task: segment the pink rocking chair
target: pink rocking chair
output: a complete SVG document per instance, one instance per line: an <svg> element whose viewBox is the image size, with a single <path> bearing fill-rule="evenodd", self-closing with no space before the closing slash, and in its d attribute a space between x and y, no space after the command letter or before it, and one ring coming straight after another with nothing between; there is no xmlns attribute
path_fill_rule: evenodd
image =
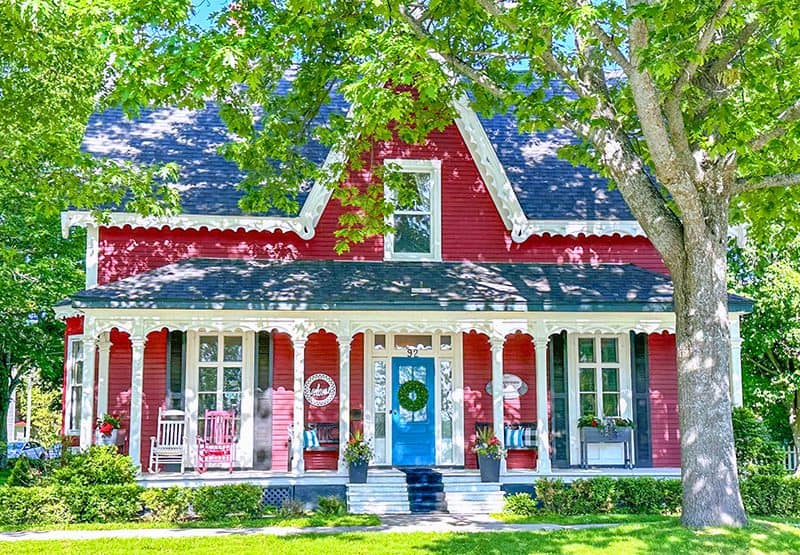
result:
<svg viewBox="0 0 800 555"><path fill-rule="evenodd" d="M201 473L206 471L209 463L228 463L229 472L232 472L235 453L235 442L236 438L235 425L235 413L227 411L211 411L207 410L205 414L205 427L203 437L197 437L198 459L197 471Z"/></svg>

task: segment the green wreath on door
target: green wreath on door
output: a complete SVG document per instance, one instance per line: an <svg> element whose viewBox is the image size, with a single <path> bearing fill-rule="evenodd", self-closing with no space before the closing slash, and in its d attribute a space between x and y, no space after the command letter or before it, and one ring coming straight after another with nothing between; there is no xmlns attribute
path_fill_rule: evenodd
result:
<svg viewBox="0 0 800 555"><path fill-rule="evenodd" d="M411 412L415 412L422 409L427 405L428 397L428 390L423 382L416 380L409 380L400 385L398 392L398 400L401 407Z"/></svg>

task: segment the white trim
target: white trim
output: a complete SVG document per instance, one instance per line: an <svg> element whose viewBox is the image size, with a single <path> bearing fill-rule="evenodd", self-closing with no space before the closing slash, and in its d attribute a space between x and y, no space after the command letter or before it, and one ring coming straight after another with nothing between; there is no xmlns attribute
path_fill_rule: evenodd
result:
<svg viewBox="0 0 800 555"><path fill-rule="evenodd" d="M394 236L391 232L384 237L384 260L417 261L441 261L442 257L441 184L441 160L435 159L384 159L384 165L395 165L399 167L398 171L402 173L428 173L431 177L430 199L431 235L431 248L429 253L394 253ZM390 200L394 198L394 192L388 188L384 188L385 197ZM390 215L386 220L389 225L394 225L394 216Z"/></svg>
<svg viewBox="0 0 800 555"><path fill-rule="evenodd" d="M731 402L734 407L739 407L743 406L742 369L741 362L741 355L742 339L740 333L740 313L729 313L729 320L730 348L730 355L729 374Z"/></svg>
<svg viewBox="0 0 800 555"><path fill-rule="evenodd" d="M97 413L99 417L108 412L108 383L109 373L110 351L112 344L109 338L110 334L105 331L100 337L98 344L98 351L97 390Z"/></svg>
<svg viewBox="0 0 800 555"><path fill-rule="evenodd" d="M630 335L626 333L613 334L598 332L593 333L568 333L567 339L568 345L568 407L570 450L570 460L572 464L577 464L580 460L580 435L577 422L580 413L579 390L578 338L589 337L594 339L607 338L614 338L618 340L618 363L606 363L607 367L619 368L619 394L620 412L619 416L633 420L633 407L632 380L630 362ZM601 352L599 348L599 342L596 342L596 362L591 364L597 369L596 380L596 391L601 392L600 368L605 364L601 362ZM622 450L621 444L610 444L605 447ZM632 451L631 456L633 464L635 455ZM605 461L597 464L610 464ZM598 395L600 403L602 395Z"/></svg>
<svg viewBox="0 0 800 555"><path fill-rule="evenodd" d="M135 467L141 470L142 420L143 383L144 365L144 355L146 340L146 336L131 336L132 353L131 374L129 431L129 455Z"/></svg>
<svg viewBox="0 0 800 555"><path fill-rule="evenodd" d="M87 290L96 286L98 281L99 240L99 229L97 225L93 224L87 224L86 254L85 257L85 286Z"/></svg>
<svg viewBox="0 0 800 555"><path fill-rule="evenodd" d="M81 449L86 449L92 445L95 426L94 412L95 390L94 392L95 374L96 350L97 345L96 336L90 333L85 333L83 340L83 363L81 413L80 432L80 445Z"/></svg>
<svg viewBox="0 0 800 555"><path fill-rule="evenodd" d="M67 339L67 354L66 358L67 364L65 380L65 413L64 432L65 436L80 436L80 428L68 428L68 424L70 423L72 407L72 392L71 390L73 386L71 378L74 363L77 362L75 358L75 343L83 343L83 335L78 335L70 335ZM82 358L81 363L85 360L84 350L81 348ZM81 374L81 387L83 387L82 379L83 375L83 368ZM8 437L14 437L13 434Z"/></svg>
<svg viewBox="0 0 800 555"><path fill-rule="evenodd" d="M537 473L548 474L552 471L550 451L550 424L548 410L548 367L547 360L549 337L545 332L533 336L535 356L535 364L537 428Z"/></svg>

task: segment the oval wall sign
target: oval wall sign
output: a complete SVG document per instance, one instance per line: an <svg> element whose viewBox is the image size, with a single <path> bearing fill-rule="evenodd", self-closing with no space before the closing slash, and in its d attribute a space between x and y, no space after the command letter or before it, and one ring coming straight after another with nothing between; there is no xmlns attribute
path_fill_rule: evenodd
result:
<svg viewBox="0 0 800 555"><path fill-rule="evenodd" d="M528 389L528 386L522 378L515 374L506 373L508 374L503 374L503 399L515 399L527 393ZM492 385L491 381L486 384L486 392L491 395L492 393Z"/></svg>
<svg viewBox="0 0 800 555"><path fill-rule="evenodd" d="M303 390L306 401L313 406L322 407L331 403L336 394L336 386L333 380L329 375L322 373L316 373L309 377L305 382Z"/></svg>

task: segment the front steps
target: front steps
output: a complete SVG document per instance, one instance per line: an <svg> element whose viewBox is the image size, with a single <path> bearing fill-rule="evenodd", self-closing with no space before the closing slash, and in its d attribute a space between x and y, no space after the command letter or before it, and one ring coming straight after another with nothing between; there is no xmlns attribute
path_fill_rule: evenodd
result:
<svg viewBox="0 0 800 555"><path fill-rule="evenodd" d="M488 483L480 482L480 477L444 475L443 480L443 486L448 508L451 513L472 514L488 514L502 512L504 505L504 494L499 483Z"/></svg>
<svg viewBox="0 0 800 555"><path fill-rule="evenodd" d="M397 470L369 470L367 484L347 484L347 500L348 512L356 514L407 514L411 513L408 490L405 474Z"/></svg>
<svg viewBox="0 0 800 555"><path fill-rule="evenodd" d="M408 468L403 470L406 475L410 508L412 513L420 513L447 512L447 503L445 499L444 487L442 481L442 474L430 468Z"/></svg>

